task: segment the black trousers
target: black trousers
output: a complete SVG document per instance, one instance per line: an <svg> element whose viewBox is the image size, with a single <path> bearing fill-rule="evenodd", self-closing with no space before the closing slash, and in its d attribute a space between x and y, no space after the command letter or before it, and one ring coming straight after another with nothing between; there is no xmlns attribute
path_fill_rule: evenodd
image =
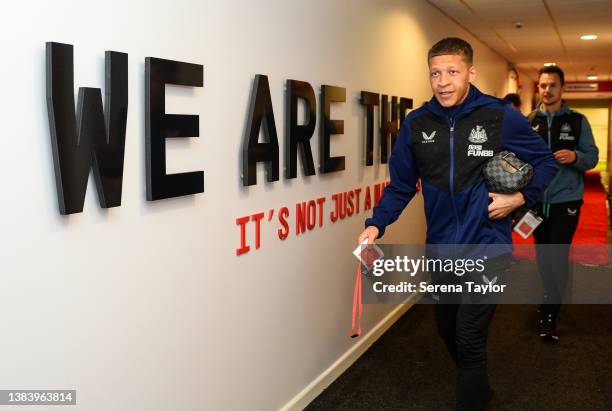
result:
<svg viewBox="0 0 612 411"><path fill-rule="evenodd" d="M463 411L481 410L485 405L490 387L488 383L486 343L490 324L496 308L496 304L436 304L435 309L438 331L458 369L457 376L457 386L456 409Z"/></svg>
<svg viewBox="0 0 612 411"><path fill-rule="evenodd" d="M542 308L544 314L558 315L565 293L570 273L569 255L571 242L577 228L582 201L575 201L548 205L548 210L542 204L538 204L538 213L544 219L534 232L537 261L544 291L544 295Z"/></svg>

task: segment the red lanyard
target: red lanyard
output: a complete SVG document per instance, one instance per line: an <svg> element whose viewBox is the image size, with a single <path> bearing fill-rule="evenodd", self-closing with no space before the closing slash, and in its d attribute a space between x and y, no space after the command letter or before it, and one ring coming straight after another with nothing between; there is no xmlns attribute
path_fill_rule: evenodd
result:
<svg viewBox="0 0 612 411"><path fill-rule="evenodd" d="M361 332L361 320L363 308L362 299L362 286L361 263L358 263L357 266L355 280L353 300L351 329L349 332L349 337L354 338L360 336Z"/></svg>

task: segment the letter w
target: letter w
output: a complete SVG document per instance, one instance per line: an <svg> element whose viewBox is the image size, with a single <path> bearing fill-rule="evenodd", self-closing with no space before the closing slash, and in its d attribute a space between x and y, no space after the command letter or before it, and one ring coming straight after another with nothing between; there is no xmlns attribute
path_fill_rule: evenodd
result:
<svg viewBox="0 0 612 411"><path fill-rule="evenodd" d="M60 214L82 213L89 174L92 167L101 208L121 206L122 181L123 173L128 99L127 54L113 51L105 51L105 101L103 110L100 88L79 87L77 113L75 113L73 45L50 42L46 44L46 92L56 183Z"/></svg>

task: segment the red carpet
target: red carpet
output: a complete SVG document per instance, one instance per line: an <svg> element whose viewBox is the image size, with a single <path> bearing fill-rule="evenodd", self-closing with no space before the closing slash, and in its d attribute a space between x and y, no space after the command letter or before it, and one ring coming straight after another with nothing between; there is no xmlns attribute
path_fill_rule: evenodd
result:
<svg viewBox="0 0 612 411"><path fill-rule="evenodd" d="M573 248L571 258L572 262L591 264L604 265L608 264L607 241L608 221L606 203L607 201L605 192L601 183L599 171L593 170L586 172L585 177L584 204L582 205L578 228L572 243L581 245L585 244L590 246L581 246ZM516 250L515 255L518 258L526 258L533 259L535 255L532 247L521 247L521 250ZM513 231L513 242L518 245L525 244L533 244L533 238L532 236L525 240Z"/></svg>

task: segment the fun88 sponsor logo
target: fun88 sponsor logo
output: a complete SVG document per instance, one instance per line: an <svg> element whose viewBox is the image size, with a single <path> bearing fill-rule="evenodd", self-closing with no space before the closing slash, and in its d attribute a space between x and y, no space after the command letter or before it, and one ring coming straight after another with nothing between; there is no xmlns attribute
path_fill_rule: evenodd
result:
<svg viewBox="0 0 612 411"><path fill-rule="evenodd" d="M482 157L491 157L495 154L493 154L493 150L484 150L482 149L482 145L473 144L469 145L468 144L467 156Z"/></svg>

